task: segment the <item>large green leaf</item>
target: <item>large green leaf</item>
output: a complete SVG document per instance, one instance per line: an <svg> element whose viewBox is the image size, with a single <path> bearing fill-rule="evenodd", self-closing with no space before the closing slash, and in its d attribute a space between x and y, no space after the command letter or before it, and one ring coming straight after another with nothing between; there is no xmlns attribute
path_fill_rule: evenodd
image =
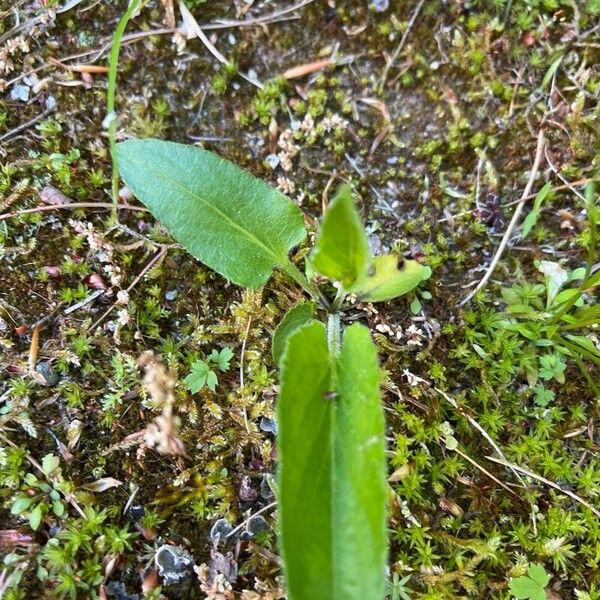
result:
<svg viewBox="0 0 600 600"><path fill-rule="evenodd" d="M382 255L374 258L369 275L358 282L351 291L357 294L361 301L376 302L392 299L407 293L413 289L422 281L428 278L431 273L430 268L412 260L403 261L394 255Z"/></svg>
<svg viewBox="0 0 600 600"><path fill-rule="evenodd" d="M333 554L336 567L335 599L379 600L385 596L385 570L387 555L387 534L386 519L387 489L385 463L385 437L384 418L379 393L380 375L375 348L367 328L355 323L345 331L337 368L339 399L335 408L335 448L333 501L335 525Z"/></svg>
<svg viewBox="0 0 600 600"><path fill-rule="evenodd" d="M351 188L343 184L326 212L321 225L314 250L311 256L312 265L317 272L333 280L341 282L345 289L348 289L364 276L368 270L371 260L371 253L368 239L361 220L355 206Z"/></svg>
<svg viewBox="0 0 600 600"><path fill-rule="evenodd" d="M279 511L281 531L281 548L290 600L382 600L384 596L385 569L387 548L384 420L379 398L379 371L375 349L367 329L357 323L346 331L338 359L330 357L325 326L314 321L290 334L281 363L281 387L278 408L280 470L279 475Z"/></svg>
<svg viewBox="0 0 600 600"><path fill-rule="evenodd" d="M314 321L294 332L288 339L286 350L281 360L280 391L278 407L279 489L279 515L281 531L281 549L290 600L328 600L334 597L332 588L334 571L332 555L332 433L333 402L326 397L331 390L332 381L325 326Z"/></svg>
<svg viewBox="0 0 600 600"><path fill-rule="evenodd" d="M280 359L284 352L287 340L292 333L302 326L311 321L314 315L316 307L314 302L309 301L297 304L288 311L275 329L272 340L272 355L274 363L278 364Z"/></svg>
<svg viewBox="0 0 600 600"><path fill-rule="evenodd" d="M117 155L121 176L136 196L149 208L152 213L191 254L236 284L257 289L266 282L275 266L285 267L288 263L287 253L306 237L302 213L287 197L233 164L208 151L191 146L156 140L132 140L117 144Z"/></svg>

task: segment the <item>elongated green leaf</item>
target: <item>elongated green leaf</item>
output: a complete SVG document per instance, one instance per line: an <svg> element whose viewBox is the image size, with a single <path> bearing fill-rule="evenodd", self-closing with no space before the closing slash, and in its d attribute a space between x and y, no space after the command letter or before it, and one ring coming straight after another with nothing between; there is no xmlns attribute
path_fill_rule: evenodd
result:
<svg viewBox="0 0 600 600"><path fill-rule="evenodd" d="M399 265L399 257L392 255L375 256L370 273L351 290L356 293L361 301L376 302L392 299L407 293L413 289L422 281L427 279L431 273L430 268L412 260L401 261Z"/></svg>
<svg viewBox="0 0 600 600"><path fill-rule="evenodd" d="M312 265L317 272L333 280L341 282L345 289L349 289L367 273L371 259L371 253L368 239L361 220L355 206L351 188L345 184L340 189L326 212L321 225L314 250L311 256Z"/></svg>
<svg viewBox="0 0 600 600"><path fill-rule="evenodd" d="M384 418L379 395L380 376L375 347L367 328L355 323L345 331L338 363L338 378L339 400L336 404L334 443L335 448L334 467L334 492L333 500L335 524L333 553L336 572L335 599L380 600L385 596L385 570L387 554L386 513L387 488L385 472L385 441Z"/></svg>
<svg viewBox="0 0 600 600"><path fill-rule="evenodd" d="M272 355L274 363L278 364L281 357L285 349L285 345L290 335L300 327L311 321L314 315L316 306L314 302L301 302L289 310L280 322L275 330L272 341Z"/></svg>
<svg viewBox="0 0 600 600"><path fill-rule="evenodd" d="M332 381L325 326L314 321L290 335L281 363L281 385L278 405L279 483L279 513L281 532L281 548L290 600L329 600L333 598L332 521L332 430L333 402L325 396L331 391Z"/></svg>
<svg viewBox="0 0 600 600"><path fill-rule="evenodd" d="M556 58L547 70L540 85L540 89L544 90L546 86L550 83L562 61L564 55L560 55L557 59Z"/></svg>
<svg viewBox="0 0 600 600"><path fill-rule="evenodd" d="M531 212L527 215L523 222L522 229L521 239L525 239L531 230L535 225L539 216L541 206L551 189L551 182L547 182L538 192L536 195Z"/></svg>
<svg viewBox="0 0 600 600"><path fill-rule="evenodd" d="M296 330L289 338L281 363L281 388L278 406L280 471L279 476L279 510L281 530L281 546L290 600L378 600L384 599L385 568L387 549L386 522L386 493L383 413L379 399L379 372L375 349L367 329L357 324L346 330L339 358L329 357L326 328L320 323L314 321Z"/></svg>
<svg viewBox="0 0 600 600"><path fill-rule="evenodd" d="M208 151L189 146L156 140L131 140L117 145L117 156L121 175L136 196L149 208L152 213L192 255L236 284L257 289L266 282L275 266L286 266L288 252L306 237L302 213L287 197L233 164Z"/></svg>

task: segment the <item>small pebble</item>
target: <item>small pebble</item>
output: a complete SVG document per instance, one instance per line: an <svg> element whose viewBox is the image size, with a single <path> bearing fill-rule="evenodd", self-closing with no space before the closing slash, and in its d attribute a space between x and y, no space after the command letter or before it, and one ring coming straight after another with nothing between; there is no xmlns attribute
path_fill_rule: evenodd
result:
<svg viewBox="0 0 600 600"><path fill-rule="evenodd" d="M19 100L26 103L29 99L30 89L28 86L21 85L17 85L12 88L10 95L11 100L16 101L14 100Z"/></svg>
<svg viewBox="0 0 600 600"><path fill-rule="evenodd" d="M389 8L389 0L371 0L369 4L370 8L379 13L384 12Z"/></svg>
<svg viewBox="0 0 600 600"><path fill-rule="evenodd" d="M222 540L227 537L233 528L229 522L226 519L222 518L217 520L211 529L210 534L211 541Z"/></svg>
<svg viewBox="0 0 600 600"><path fill-rule="evenodd" d="M37 373L41 374L43 378L47 385L52 387L56 385L59 381L59 377L57 373L53 370L50 364L46 361L41 361L36 365L35 369Z"/></svg>
<svg viewBox="0 0 600 600"><path fill-rule="evenodd" d="M272 419L263 416L260 421L259 426L262 432L271 433L275 435L277 434L277 426L276 422Z"/></svg>
<svg viewBox="0 0 600 600"><path fill-rule="evenodd" d="M170 290L165 293L165 299L168 301L174 301L178 294L177 290Z"/></svg>
<svg viewBox="0 0 600 600"><path fill-rule="evenodd" d="M271 154L266 157L266 161L272 170L273 169L274 169L279 165L280 161L279 156L275 154Z"/></svg>

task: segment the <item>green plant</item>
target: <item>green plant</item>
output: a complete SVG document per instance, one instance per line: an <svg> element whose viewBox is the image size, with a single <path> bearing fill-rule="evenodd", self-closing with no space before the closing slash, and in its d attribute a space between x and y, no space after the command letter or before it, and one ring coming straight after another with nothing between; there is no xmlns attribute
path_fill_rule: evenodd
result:
<svg viewBox="0 0 600 600"><path fill-rule="evenodd" d="M205 264L237 284L252 288L262 287L276 267L304 289L313 300L293 307L280 324L273 339L273 355L281 370L278 416L280 546L290 599L315 599L379 600L385 596L385 568L387 551L384 417L379 397L380 374L376 350L367 328L357 323L342 331L340 310L350 292L365 302L385 301L409 292L430 275L429 267L391 255L372 257L366 233L355 206L351 189L343 185L325 214L303 274L287 254L307 237L301 212L288 198L229 162L209 152L192 147L154 140L133 140L116 145L121 174L128 186L184 247ZM208 363L204 362L185 380L189 387L209 384ZM317 273L331 281L336 291L334 299L317 285ZM313 318L318 310L327 313L327 325ZM221 367L221 355L208 358Z"/></svg>
<svg viewBox="0 0 600 600"><path fill-rule="evenodd" d="M213 392L218 384L218 379L216 373L211 368L211 364L216 366L222 372L227 372L230 367L230 361L233 356L233 352L231 348L225 346L221 351L213 350L206 361L200 360L195 361L192 365L190 374L184 380L190 392L196 393L202 389L205 385Z"/></svg>
<svg viewBox="0 0 600 600"><path fill-rule="evenodd" d="M109 148L113 163L112 188L112 198L115 206L113 210L113 218L117 217L116 206L118 200L119 192L118 188L119 176L118 164L115 152L117 125L117 115L115 111L116 86L120 50L123 36L128 23L132 16L143 4L143 0L132 0L119 21L113 37L109 59L109 63L107 95L107 105L106 103L107 115L104 124L107 128L108 132Z"/></svg>
<svg viewBox="0 0 600 600"><path fill-rule="evenodd" d="M526 368L528 380L532 387L536 385L538 377L546 381L554 380L560 383L565 383L566 358L572 358L580 368L592 389L599 393L598 387L589 374L584 362L590 361L600 366L600 350L594 342L593 334L597 331L600 320L600 306L596 301L596 290L600 282L600 271L591 271L595 261L597 245L598 206L593 202L594 194L593 185L589 184L586 190L586 206L589 228L584 237L584 242L587 247L586 265L570 271L557 262L549 261L536 261L537 270L544 276L544 283L516 285L502 290L502 295L507 305L506 317L495 320L494 327L515 332L530 343L539 355L539 365L531 362ZM538 193L537 198L544 198L546 186Z"/></svg>
<svg viewBox="0 0 600 600"><path fill-rule="evenodd" d="M512 595L519 599L530 600L546 600L547 596L545 591L545 587L551 579L542 565L537 563L529 566L527 572L527 576L523 576L512 579L509 585L509 589Z"/></svg>

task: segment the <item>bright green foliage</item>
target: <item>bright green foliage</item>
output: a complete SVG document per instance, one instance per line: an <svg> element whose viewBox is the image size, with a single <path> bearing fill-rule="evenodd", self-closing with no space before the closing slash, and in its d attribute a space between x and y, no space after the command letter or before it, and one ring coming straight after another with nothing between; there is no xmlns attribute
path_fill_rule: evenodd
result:
<svg viewBox="0 0 600 600"><path fill-rule="evenodd" d="M351 290L356 293L361 301L376 302L389 300L407 293L413 289L422 281L427 279L431 273L431 269L413 260L402 261L399 257L392 255L383 255L374 258L371 270L366 278L362 280Z"/></svg>
<svg viewBox="0 0 600 600"><path fill-rule="evenodd" d="M536 195L531 212L526 216L523 222L521 238L525 239L536 223L540 213L542 204L548 195L552 186L551 182L547 182L539 191Z"/></svg>
<svg viewBox="0 0 600 600"><path fill-rule="evenodd" d="M375 347L366 328L357 323L344 330L342 348L337 364L339 400L334 406L335 421L333 434L335 447L333 493L335 527L333 555L338 572L334 598L375 600L384 597L384 573L387 556L386 525L386 502L387 492L385 460L385 437L384 418L379 396L380 375Z"/></svg>
<svg viewBox="0 0 600 600"><path fill-rule="evenodd" d="M228 371L230 367L230 361L233 356L233 351L228 347L224 347L221 351L213 350L206 361L199 360L195 361L192 365L190 374L184 380L190 392L195 393L199 391L206 385L210 390L214 392L218 383L217 375L211 367L211 363L217 367L222 372Z"/></svg>
<svg viewBox="0 0 600 600"><path fill-rule="evenodd" d="M528 569L528 576L519 577L511 580L509 587L510 592L518 599L531 600L546 600L547 596L544 589L550 579L542 565L537 563L531 565Z"/></svg>
<svg viewBox="0 0 600 600"><path fill-rule="evenodd" d="M541 366L539 373L540 378L546 381L553 379L553 378L560 383L564 383L565 379L564 372L566 368L566 364L564 358L558 354L548 354L540 357L540 362Z"/></svg>
<svg viewBox="0 0 600 600"><path fill-rule="evenodd" d="M306 324L313 318L316 306L314 302L303 302L298 304L288 311L274 331L272 343L272 355L274 363L278 364L280 359L283 354L288 337L301 326Z"/></svg>
<svg viewBox="0 0 600 600"><path fill-rule="evenodd" d="M302 213L287 197L233 164L208 151L189 146L156 140L132 140L118 144L116 152L122 177L134 193L189 252L204 263L238 285L257 288L264 284L275 267L288 268L288 252L306 237Z"/></svg>
<svg viewBox="0 0 600 600"><path fill-rule="evenodd" d="M228 347L224 347L221 351L213 350L208 358L223 372L227 372L230 367L230 362L234 354L232 349Z"/></svg>
<svg viewBox="0 0 600 600"><path fill-rule="evenodd" d="M341 282L344 288L348 290L365 276L371 261L371 253L368 239L360 217L355 206L351 188L345 184L339 190L336 196L327 210L323 219L311 258L312 265L317 272L333 280Z"/></svg>
<svg viewBox="0 0 600 600"><path fill-rule="evenodd" d="M333 522L331 493L332 463L331 433L333 401L326 396L331 392L332 375L325 326L317 322L312 322L291 335L281 362L281 386L278 406L279 446L280 455L279 476L279 514L282 533L281 548L289 593L292 600L298 600L319 598L325 600L331 598L333 578L332 549Z"/></svg>
<svg viewBox="0 0 600 600"><path fill-rule="evenodd" d="M384 572L387 552L385 511L387 491L385 477L384 420L379 400L379 372L375 348L366 329L357 323L346 330L339 358L329 356L326 327L314 321L291 334L282 360L281 391L278 409L280 462L279 499L281 526L281 542L289 593L291 600L315 599L330 600L377 600L384 597Z"/></svg>

